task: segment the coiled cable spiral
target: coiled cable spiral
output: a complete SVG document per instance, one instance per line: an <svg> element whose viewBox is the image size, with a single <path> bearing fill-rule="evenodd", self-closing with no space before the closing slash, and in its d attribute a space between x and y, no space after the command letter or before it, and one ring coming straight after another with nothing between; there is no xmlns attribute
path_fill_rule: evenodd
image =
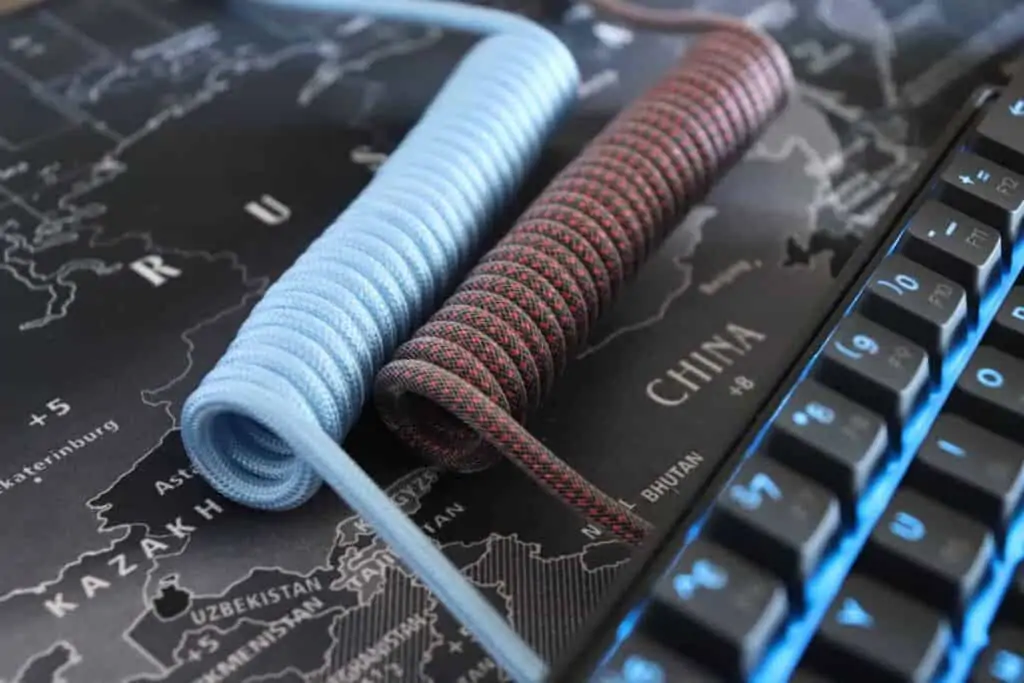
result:
<svg viewBox="0 0 1024 683"><path fill-rule="evenodd" d="M469 629L500 666L520 681L540 680L547 666L418 528L338 445L356 421L370 392L375 371L441 301L476 255L495 217L507 206L573 99L580 79L572 54L548 31L521 17L492 9L430 0L270 0L284 7L364 14L492 35L472 48L424 114L366 188L278 280L254 308L225 353L183 405L181 428L183 443L198 472L225 497L254 508L281 510L296 507L312 496L325 481L388 542L399 559L412 569Z"/></svg>
<svg viewBox="0 0 1024 683"><path fill-rule="evenodd" d="M691 206L705 195L716 178L739 157L784 104L794 81L789 63L782 49L770 38L732 20L696 14L695 25L717 29L699 39L676 68L614 120L547 187L500 242L486 254L442 308L400 348L375 379L375 400L383 420L402 440L432 460L459 471L476 471L505 456L586 518L628 543L640 543L649 530L648 523L586 480L527 431L522 422L549 389L560 370L586 340L587 333L624 284ZM595 2L599 8L623 9L621 3Z"/></svg>
<svg viewBox="0 0 1024 683"><path fill-rule="evenodd" d="M339 446L369 395L374 373L452 289L454 277L468 266L496 214L505 207L573 97L579 78L570 53L550 34L522 18L479 7L428 0L259 0L286 7L364 14L489 34L467 56L418 123L364 191L271 288L250 315L220 361L187 400L181 416L182 439L197 470L225 497L258 509L288 509L302 504L325 482L362 516L468 629L501 668L518 681L541 681L548 667L427 537ZM608 498L545 449L520 425L621 286L662 238L664 230L707 190L715 175L736 157L780 104L790 78L784 57L771 40L744 30L708 35L691 53L683 66L612 124L550 187L440 312L377 378L377 397L384 415L401 436L451 468L473 471L507 454L587 516L634 543L646 533L646 523Z"/></svg>

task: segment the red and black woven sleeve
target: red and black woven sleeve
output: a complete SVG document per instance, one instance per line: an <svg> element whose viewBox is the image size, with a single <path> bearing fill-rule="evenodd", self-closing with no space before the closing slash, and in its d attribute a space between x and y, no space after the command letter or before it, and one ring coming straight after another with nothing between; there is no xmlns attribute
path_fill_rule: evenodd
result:
<svg viewBox="0 0 1024 683"><path fill-rule="evenodd" d="M701 37L680 65L616 118L550 184L495 247L486 254L444 306L402 347L376 377L376 403L383 420L403 441L432 460L459 471L479 470L506 456L584 516L629 543L639 543L650 528L648 523L593 485L547 449L523 427L523 422L548 392L560 370L586 340L589 329L647 257L731 163L735 162L784 104L793 79L786 57L774 41L753 31L724 30Z"/></svg>

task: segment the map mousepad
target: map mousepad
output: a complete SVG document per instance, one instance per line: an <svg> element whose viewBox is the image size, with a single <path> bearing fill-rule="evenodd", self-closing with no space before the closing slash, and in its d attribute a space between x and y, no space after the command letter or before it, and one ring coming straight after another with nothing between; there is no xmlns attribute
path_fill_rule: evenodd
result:
<svg viewBox="0 0 1024 683"><path fill-rule="evenodd" d="M433 29L365 20L232 11L219 3L178 0L58 0L0 21L0 349L0 682L9 683L219 682L494 681L502 676L447 612L394 558L366 525L326 490L298 511L263 514L238 507L214 493L190 470L175 424L183 400L220 354L258 297L372 176L471 41ZM787 336L811 315L862 235L870 230L980 75L998 75L1024 32L1024 6L1006 1L718 0L700 6L754 17L785 42L801 84L794 102L704 204L697 206L623 295L530 426L554 451L650 520L664 523L699 488L766 392L763 377L786 359ZM585 525L508 465L469 477L437 473L403 450L368 412L345 445L546 658L557 658L628 559L626 548ZM578 57L583 75L580 103L548 153L548 174L686 48L682 37L634 34L575 7L554 26ZM709 339L730 346L732 362L720 372L680 381L670 372ZM540 2L502 5L540 18Z"/></svg>

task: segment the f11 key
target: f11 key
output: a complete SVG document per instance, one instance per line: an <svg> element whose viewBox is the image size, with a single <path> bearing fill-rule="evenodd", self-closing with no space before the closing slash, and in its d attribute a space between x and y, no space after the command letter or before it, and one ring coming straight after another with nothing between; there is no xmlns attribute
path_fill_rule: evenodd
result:
<svg viewBox="0 0 1024 683"><path fill-rule="evenodd" d="M954 280L966 289L968 296L974 305L987 292L1000 273L1000 260L1003 254L1002 241L999 232L984 224L930 198L924 202L910 220L909 228L901 243L902 252L915 261Z"/></svg>

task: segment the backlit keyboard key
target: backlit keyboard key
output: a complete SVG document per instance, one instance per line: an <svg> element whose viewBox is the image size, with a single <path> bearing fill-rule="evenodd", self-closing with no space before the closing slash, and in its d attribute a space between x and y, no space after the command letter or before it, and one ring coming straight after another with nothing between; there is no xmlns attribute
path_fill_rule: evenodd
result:
<svg viewBox="0 0 1024 683"><path fill-rule="evenodd" d="M1012 289L1007 297L1002 303L985 337L986 344L993 346L1019 358L1024 358L1024 285L1018 285Z"/></svg>
<svg viewBox="0 0 1024 683"><path fill-rule="evenodd" d="M981 521L994 530L1004 530L1011 517L1019 507L1024 489L1024 447L1002 438L956 415L944 414L937 419L915 457L906 478L907 484L929 495L936 500L946 501L957 509Z"/></svg>
<svg viewBox="0 0 1024 683"><path fill-rule="evenodd" d="M927 200L910 219L909 229L900 245L902 252L915 261L938 273L943 274L963 286L973 302L978 301L988 290L999 274L1002 245L1000 234L992 228L968 216L934 200Z"/></svg>
<svg viewBox="0 0 1024 683"><path fill-rule="evenodd" d="M1016 81L1004 88L1000 95L988 108L976 127L976 145L980 153L1008 167L1024 172L1024 90L1021 83Z"/></svg>
<svg viewBox="0 0 1024 683"><path fill-rule="evenodd" d="M956 152L941 176L943 187L943 197L946 203L999 230L1005 240L1011 245L1016 242L1020 221L1024 212L1024 177L977 155L966 152Z"/></svg>
<svg viewBox="0 0 1024 683"><path fill-rule="evenodd" d="M822 355L818 373L821 381L854 400L880 413L887 420L892 431L897 433L915 408L927 387L929 375L927 354L922 348L901 336L858 315L852 315L843 320L829 340Z"/></svg>
<svg viewBox="0 0 1024 683"><path fill-rule="evenodd" d="M717 502L712 519L714 537L733 550L744 555L756 564L770 569L787 582L794 598L801 599L803 583L816 568L840 526L840 513L838 501L828 490L766 457L755 455L744 464Z"/></svg>
<svg viewBox="0 0 1024 683"><path fill-rule="evenodd" d="M1016 69L1009 85L985 84L950 119L956 122L888 215L889 226L858 251L822 319L793 332L789 356L764 381L771 396L756 418L735 433L700 502L681 506L646 554L625 593L620 589L592 649L580 657L589 672L614 658L620 639L637 631L730 683L967 683L1024 683L1024 257L1024 69ZM702 679L636 663L628 671L619 659L613 683L659 683ZM561 683L582 683L582 679L555 677Z"/></svg>
<svg viewBox="0 0 1024 683"><path fill-rule="evenodd" d="M816 669L828 674L828 679L842 683L924 683L931 680L944 660L945 649L950 641L948 625L937 613L919 603L875 582L857 575L851 575L837 594L823 620L809 650L809 655Z"/></svg>
<svg viewBox="0 0 1024 683"><path fill-rule="evenodd" d="M950 399L953 409L970 420L1018 442L1024 442L1024 362L986 345L977 349L961 376Z"/></svg>
<svg viewBox="0 0 1024 683"><path fill-rule="evenodd" d="M1024 631L1005 626L998 626L993 629L988 645L976 661L969 680L973 683L1024 683Z"/></svg>
<svg viewBox="0 0 1024 683"><path fill-rule="evenodd" d="M935 606L950 616L961 614L966 603L976 593L995 550L992 534L983 525L913 491L903 490L898 492L879 521L861 555L859 567L909 595Z"/></svg>
<svg viewBox="0 0 1024 683"><path fill-rule="evenodd" d="M894 254L883 260L869 280L860 310L864 316L920 345L929 353L934 371L938 375L941 364L949 350L960 338L967 320L968 309L966 293L960 285L898 254Z"/></svg>
<svg viewBox="0 0 1024 683"><path fill-rule="evenodd" d="M868 482L885 455L888 439L885 423L877 414L812 380L804 380L792 394L774 422L768 445L769 455L827 486L838 495L843 509L849 516Z"/></svg>
<svg viewBox="0 0 1024 683"><path fill-rule="evenodd" d="M639 634L633 634L617 650L613 657L604 665L596 676L591 679L590 683L668 683L672 681L685 681L695 683L724 683L724 679L717 677L671 650Z"/></svg>
<svg viewBox="0 0 1024 683"><path fill-rule="evenodd" d="M788 604L785 588L778 580L740 557L716 544L699 539L688 547L670 572L657 581L648 622L644 626L648 633L665 644L713 666L715 670L733 676L748 676L787 616Z"/></svg>

